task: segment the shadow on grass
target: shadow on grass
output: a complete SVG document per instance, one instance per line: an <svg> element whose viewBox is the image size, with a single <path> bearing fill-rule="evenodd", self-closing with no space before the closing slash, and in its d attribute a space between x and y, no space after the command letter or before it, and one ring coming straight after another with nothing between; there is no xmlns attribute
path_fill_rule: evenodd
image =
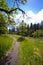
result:
<svg viewBox="0 0 43 65"><path fill-rule="evenodd" d="M22 36L16 40L18 40L20 42L25 40L25 37L22 37Z"/></svg>

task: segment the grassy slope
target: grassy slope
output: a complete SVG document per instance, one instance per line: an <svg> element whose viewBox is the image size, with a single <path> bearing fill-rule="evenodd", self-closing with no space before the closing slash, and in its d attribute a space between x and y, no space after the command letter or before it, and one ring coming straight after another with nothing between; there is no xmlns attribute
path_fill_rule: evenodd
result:
<svg viewBox="0 0 43 65"><path fill-rule="evenodd" d="M31 38L27 39L27 37L24 41L20 42L20 60L22 65L42 65L43 61L42 63L43 58L42 60L43 55L43 51L42 53L43 49L43 41L39 39L35 39Z"/></svg>
<svg viewBox="0 0 43 65"><path fill-rule="evenodd" d="M19 64L22 65L43 65L43 39L41 39L35 38L37 39L31 38L25 38L25 40L22 39L21 41L20 37L16 36L14 36L18 39L19 38L20 47L19 48L20 52L19 53L19 58L21 63Z"/></svg>
<svg viewBox="0 0 43 65"><path fill-rule="evenodd" d="M12 47L13 43L14 43L12 38L9 37L11 36L5 35L1 35L0 38L0 58L4 56L8 50Z"/></svg>

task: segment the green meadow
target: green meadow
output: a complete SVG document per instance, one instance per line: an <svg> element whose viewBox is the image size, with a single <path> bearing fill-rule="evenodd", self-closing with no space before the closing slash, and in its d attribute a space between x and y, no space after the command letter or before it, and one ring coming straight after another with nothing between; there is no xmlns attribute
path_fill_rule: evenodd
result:
<svg viewBox="0 0 43 65"><path fill-rule="evenodd" d="M21 65L43 65L43 41L39 39L30 38L26 38L26 39L20 42L20 50L19 54Z"/></svg>
<svg viewBox="0 0 43 65"><path fill-rule="evenodd" d="M27 37L24 38L19 36L15 36L15 39L16 37L19 42L19 57L20 65L43 65L43 37L42 39L40 38L33 38L29 37L25 38Z"/></svg>
<svg viewBox="0 0 43 65"><path fill-rule="evenodd" d="M8 35L0 35L0 59L4 57L8 51L12 48L12 46L14 43L13 39Z"/></svg>
<svg viewBox="0 0 43 65"><path fill-rule="evenodd" d="M12 49L12 45L14 44L14 40L12 38L18 39L17 40L19 43L19 59L20 65L43 65L43 38L37 38L25 37L25 38L20 36L14 35L1 35L0 38L0 58L1 58L5 55L6 55L7 52L11 49Z"/></svg>

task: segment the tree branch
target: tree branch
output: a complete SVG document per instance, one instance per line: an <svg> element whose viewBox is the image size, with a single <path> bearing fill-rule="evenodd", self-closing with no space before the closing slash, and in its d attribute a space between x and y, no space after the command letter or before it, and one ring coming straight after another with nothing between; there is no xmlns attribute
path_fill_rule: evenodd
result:
<svg viewBox="0 0 43 65"><path fill-rule="evenodd" d="M3 11L8 14L9 13L8 10L6 10L2 8L0 8L0 11Z"/></svg>
<svg viewBox="0 0 43 65"><path fill-rule="evenodd" d="M0 11L4 11L5 13L9 14L13 11L19 10L23 13L25 14L25 13L22 9L18 8L16 8L9 10L9 11L2 8L0 8Z"/></svg>

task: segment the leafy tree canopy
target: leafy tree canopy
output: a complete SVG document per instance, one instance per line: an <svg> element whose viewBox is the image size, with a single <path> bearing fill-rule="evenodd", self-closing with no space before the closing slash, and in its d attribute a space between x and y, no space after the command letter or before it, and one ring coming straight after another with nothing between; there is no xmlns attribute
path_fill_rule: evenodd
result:
<svg viewBox="0 0 43 65"><path fill-rule="evenodd" d="M7 13L11 13L12 11L14 11L18 9L23 12L24 11L19 8L19 4L25 4L27 0L10 0L11 2L13 2L13 7L11 7L11 10L8 8L9 5L8 4L6 0L0 0L0 11L3 11ZM15 5L16 2L16 5ZM17 6L16 6L17 5ZM16 7L15 6L16 6Z"/></svg>

